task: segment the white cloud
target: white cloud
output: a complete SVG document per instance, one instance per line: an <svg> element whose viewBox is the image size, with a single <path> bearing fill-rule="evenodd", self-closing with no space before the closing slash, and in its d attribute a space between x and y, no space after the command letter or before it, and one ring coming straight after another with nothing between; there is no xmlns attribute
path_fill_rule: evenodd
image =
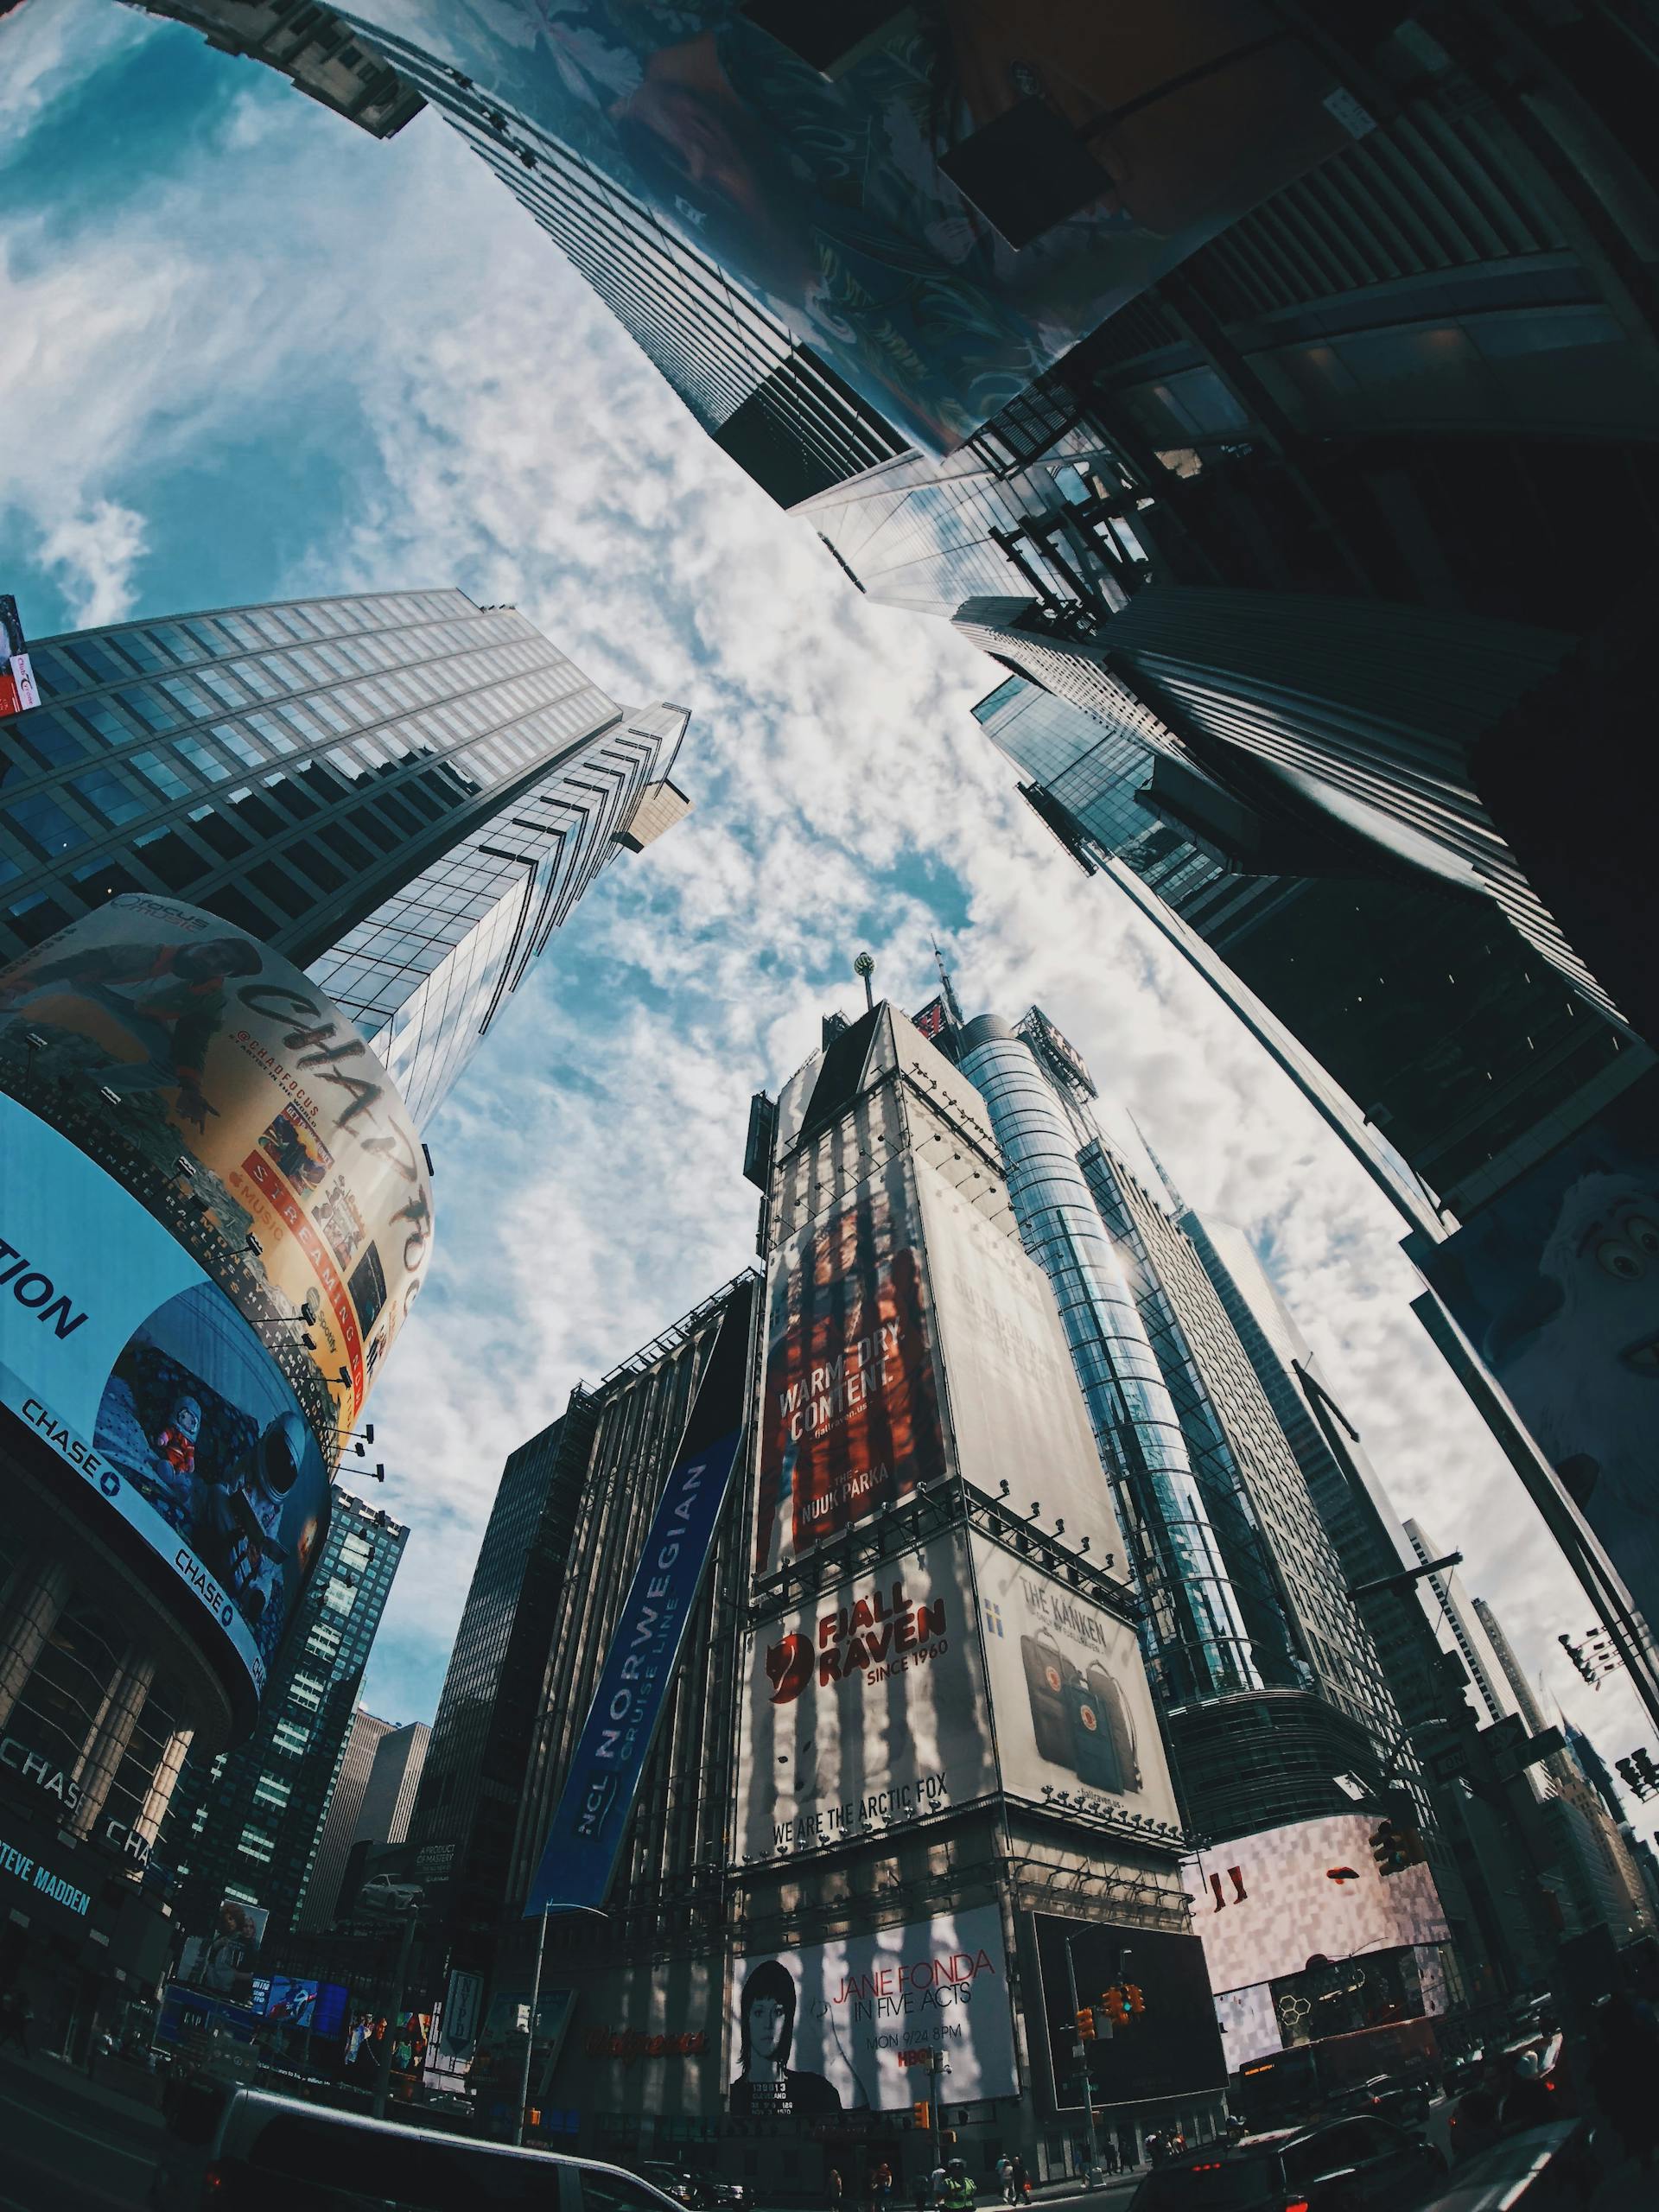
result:
<svg viewBox="0 0 1659 2212"><path fill-rule="evenodd" d="M144 518L132 509L100 498L86 512L66 517L44 529L40 543L40 556L49 569L67 573L76 626L92 627L119 620L131 610L134 602L133 569L145 549Z"/></svg>
<svg viewBox="0 0 1659 2212"><path fill-rule="evenodd" d="M998 672L939 625L859 599L804 527L781 515L712 447L499 184L430 116L381 147L286 92L254 95L229 63L224 126L111 209L101 228L13 281L27 335L1 311L0 372L22 380L21 502L94 592L123 588L119 513L138 512L129 472L213 457L296 386L354 410L344 524L315 534L273 590L460 582L481 601L511 600L619 696L683 700L696 715L680 769L697 810L649 855L617 864L517 999L436 1128L439 1266L376 1401L393 1508L414 1529L370 1682L378 1709L405 1718L429 1700L505 1452L558 1414L577 1378L593 1380L752 1258L755 1196L738 1174L748 1090L777 1084L816 1042L820 1010L856 1003L850 955L869 943L883 989L912 1006L933 991L929 934L947 935L969 1010L1040 1001L1085 1052L1103 1089L1133 1111L1189 1198L1244 1225L1264 1252L1402 1510L1466 1550L1465 1580L1495 1602L1528 1662L1620 1753L1645 1732L1623 1685L1592 1699L1560 1662L1553 1637L1588 1610L1479 1421L1407 1310L1416 1287L1387 1205L1196 976L1102 882L1084 879L1022 804L966 711Z"/></svg>

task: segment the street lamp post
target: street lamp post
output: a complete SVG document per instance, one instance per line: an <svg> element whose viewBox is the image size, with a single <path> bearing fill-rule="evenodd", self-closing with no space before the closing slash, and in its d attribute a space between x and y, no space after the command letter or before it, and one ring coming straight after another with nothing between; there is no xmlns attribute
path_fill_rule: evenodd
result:
<svg viewBox="0 0 1659 2212"><path fill-rule="evenodd" d="M530 2082L550 1908L544 1906L540 1916L540 1925L533 1973L514 2139L516 2145L523 2145L530 2092Z"/></svg>
<svg viewBox="0 0 1659 2212"><path fill-rule="evenodd" d="M1092 2183L1103 2177L1092 2105L1092 2088L1088 2070L1086 2049L1080 2036L1077 2036L1076 2047L1079 2056L1082 2069L1088 2152L1088 2180ZM1074 2036L1077 2031L1077 2017L1080 2008L1072 1948L1072 1939L1067 1936L1065 1944L1068 1985L1072 2013ZM1110 2019L1106 2022L1106 2035L1110 2037Z"/></svg>

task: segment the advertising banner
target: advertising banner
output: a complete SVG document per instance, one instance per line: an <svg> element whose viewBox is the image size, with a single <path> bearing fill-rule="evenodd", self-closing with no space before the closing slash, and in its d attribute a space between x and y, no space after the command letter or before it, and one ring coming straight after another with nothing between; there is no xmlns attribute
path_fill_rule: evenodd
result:
<svg viewBox="0 0 1659 2212"><path fill-rule="evenodd" d="M1656 1416L1659 1410L1659 1070L1643 1076L1582 1131L1511 1183L1439 1247L1414 1237L1406 1249L1508 1397L1599 1541L1645 1618L1659 1623L1659 1481L1656 1480Z"/></svg>
<svg viewBox="0 0 1659 2212"><path fill-rule="evenodd" d="M871 1930L780 1955L750 1957L736 1968L732 1994L734 2075L726 2102L731 2116L831 2120L840 2113L901 2110L924 2097L963 2103L1019 2094L1006 1955L999 1908L987 1904L911 1925ZM944 2068L937 2084L932 2071L935 2053L943 2054Z"/></svg>
<svg viewBox="0 0 1659 2212"><path fill-rule="evenodd" d="M925 1248L928 1296L941 1357L958 1471L963 1479L993 1497L1007 1478L1016 1511L1040 1505L1039 1520L1048 1529L1063 1521L1067 1548L1084 1544L1097 1565L1122 1554L1122 1541L1110 1495L1048 1278L1014 1236L977 1211L968 1197L936 1168L918 1163L913 1173Z"/></svg>
<svg viewBox="0 0 1659 2212"><path fill-rule="evenodd" d="M385 1069L354 1028L293 964L233 925L178 902L138 895L116 898L0 971L0 1084L98 1157L148 1210L167 1224L257 1323L308 1310L308 1355L345 1427L359 1413L376 1369L416 1299L430 1256L433 1218L429 1179L420 1140Z"/></svg>
<svg viewBox="0 0 1659 2212"><path fill-rule="evenodd" d="M979 0L899 10L867 36L865 10L836 34L839 10L804 10L786 43L729 3L694 9L617 5L617 0L349 1L347 19L408 41L569 149L769 308L884 416L924 448L947 449L982 423L1079 339L1257 200L1348 142L1325 102L1338 90L1333 73L1263 0L1048 0L1039 8Z"/></svg>
<svg viewBox="0 0 1659 2212"><path fill-rule="evenodd" d="M1127 1925L1112 1926L1039 1914L1033 1916L1041 1984L1041 2009L1055 2108L1082 2108L1084 2098L1084 2065L1096 2107L1150 2101L1217 2088L1227 2082L1229 2063L1217 2024L1201 1945L1196 1937ZM1066 1957L1069 1945L1079 2005L1095 2007L1100 2034L1082 2063L1072 2055L1077 2039ZM1142 2006L1106 2035L1105 1992L1131 1986Z"/></svg>
<svg viewBox="0 0 1659 2212"><path fill-rule="evenodd" d="M1004 1790L1014 1796L1040 1802L1046 1784L1054 1794L1109 1802L1154 1821L1180 1824L1136 1630L981 1535L972 1537L984 1647Z"/></svg>
<svg viewBox="0 0 1659 2212"><path fill-rule="evenodd" d="M1194 1923L1202 1942L1211 1987L1218 1994L1301 1973L1313 1956L1344 1962L1359 1953L1445 1942L1450 1933L1428 1866L1420 1864L1384 1877L1376 1861L1369 1840L1378 1827L1380 1815L1356 1813L1305 1821L1212 1846L1183 1865L1188 1890L1198 1898Z"/></svg>
<svg viewBox="0 0 1659 2212"><path fill-rule="evenodd" d="M325 1459L289 1383L248 1324L174 1236L69 1139L0 1093L0 1150L6 1166L0 1237L0 1417L17 1446L112 1542L117 1522L157 1565L174 1611L219 1661L228 1646L243 1688L257 1697L327 1526L331 1498Z"/></svg>
<svg viewBox="0 0 1659 2212"><path fill-rule="evenodd" d="M268 1910L227 1897L221 1900L212 1935L187 1938L181 1951L180 1979L194 1988L251 2006L255 1995L255 1970L269 1915Z"/></svg>
<svg viewBox="0 0 1659 2212"><path fill-rule="evenodd" d="M620 1615L524 1909L526 1916L603 1907L636 1796L677 1670L683 1640L706 1570L743 1433L753 1291L746 1281L729 1300L700 1381L677 1459L669 1474Z"/></svg>
<svg viewBox="0 0 1659 2212"><path fill-rule="evenodd" d="M995 1787L988 1708L975 1634L966 1537L954 1531L830 1589L751 1632L745 1643L746 1677L737 1815L740 1852L760 1857L885 1831L917 1815L971 1802Z"/></svg>
<svg viewBox="0 0 1659 2212"><path fill-rule="evenodd" d="M471 2060L477 2046L484 1988L482 1975L463 1969L452 1967L442 2005L438 2047L442 2058L462 2064Z"/></svg>
<svg viewBox="0 0 1659 2212"><path fill-rule="evenodd" d="M767 1334L760 1433L754 1572L762 1578L810 1553L817 1544L914 1493L918 1486L946 1472L913 1169L901 1159L865 1181L831 1215L787 1240L772 1256L767 1281Z"/></svg>
<svg viewBox="0 0 1659 2212"><path fill-rule="evenodd" d="M40 706L40 696L33 674L16 599L12 594L0 594L0 718Z"/></svg>

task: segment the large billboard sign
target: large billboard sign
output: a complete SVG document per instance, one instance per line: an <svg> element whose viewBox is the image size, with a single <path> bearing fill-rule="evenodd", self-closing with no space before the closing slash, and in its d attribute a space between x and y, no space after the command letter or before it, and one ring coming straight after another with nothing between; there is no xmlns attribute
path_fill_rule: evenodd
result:
<svg viewBox="0 0 1659 2212"><path fill-rule="evenodd" d="M726 2102L734 2118L775 2116L831 2122L845 2113L902 2111L921 2097L963 2103L1019 2094L1006 1952L999 1908L987 1904L916 1924L868 1930L788 1953L748 1958L736 1967L732 1993L732 2076Z"/></svg>
<svg viewBox="0 0 1659 2212"><path fill-rule="evenodd" d="M120 1523L166 1602L229 1678L238 1704L258 1694L328 1522L328 1465L291 1386L255 1332L181 1243L68 1138L14 1100L0 1093L0 1151L5 1167L0 1221L0 1395L7 1444L109 1541Z"/></svg>
<svg viewBox="0 0 1659 2212"><path fill-rule="evenodd" d="M11 594L0 594L0 718L40 706L40 696L34 676L16 600Z"/></svg>
<svg viewBox="0 0 1659 2212"><path fill-rule="evenodd" d="M753 1291L745 1281L728 1303L620 1616L524 1907L524 1915L602 1909L615 1870L638 1792L678 1669L684 1639L709 1560L743 1434Z"/></svg>
<svg viewBox="0 0 1659 2212"><path fill-rule="evenodd" d="M939 1536L759 1624L745 1640L744 1735L736 1817L741 1853L760 1857L881 1834L917 1815L970 1803L996 1786L988 1709L979 1656L965 1536L958 1531Z"/></svg>
<svg viewBox="0 0 1659 2212"><path fill-rule="evenodd" d="M1195 1936L1128 1925L1110 1925L1033 1915L1040 1979L1041 2012L1055 2108L1082 2107L1085 2072L1074 2056L1077 2040L1071 1990L1074 1976L1078 2005L1095 2007L1101 2023L1103 1993L1133 1984L1142 2007L1088 2050L1087 2073L1096 2107L1147 2102L1224 2086L1229 2070L1199 1941Z"/></svg>
<svg viewBox="0 0 1659 2212"><path fill-rule="evenodd" d="M808 1554L820 1543L913 1494L918 1485L944 1474L946 1464L913 1172L899 1160L861 1184L833 1212L785 1242L773 1256L769 1277L753 1567L762 1578Z"/></svg>
<svg viewBox="0 0 1659 2212"><path fill-rule="evenodd" d="M1407 1249L1506 1395L1605 1550L1643 1615L1659 1623L1659 1463L1655 1440L1659 1421L1659 1071L1644 1075L1587 1127L1520 1177L1438 1247L1414 1236Z"/></svg>
<svg viewBox="0 0 1659 2212"><path fill-rule="evenodd" d="M1179 1818L1135 1630L1071 1588L977 1534L972 1538L986 1668L995 1713L1003 1789L1011 1795L1039 1802L1046 1796L1096 1801L1154 1822L1179 1826Z"/></svg>
<svg viewBox="0 0 1659 2212"><path fill-rule="evenodd" d="M282 1327L294 1349L304 1344L342 1427L359 1413L377 1368L418 1294L431 1253L433 1218L429 1178L419 1138L385 1070L350 1022L288 961L232 925L181 903L137 894L114 899L0 971L0 1084L99 1159L147 1209L180 1234L257 1325ZM313 1315L302 1330L272 1316L293 1317Z"/></svg>
<svg viewBox="0 0 1659 2212"><path fill-rule="evenodd" d="M925 1254L927 1295L942 1365L957 1473L987 1496L996 1497L1006 1480L1014 1510L1023 1515L1035 1506L1037 1521L1047 1530L1064 1523L1063 1542L1103 1567L1123 1549L1111 1498L1048 1279L1009 1229L985 1217L966 1192L933 1166L918 1163L912 1170Z"/></svg>
<svg viewBox="0 0 1659 2212"><path fill-rule="evenodd" d="M1263 0L1060 0L1025 10L955 0L925 10L897 7L871 35L840 29L836 9L793 10L801 29L786 44L728 0L702 7L621 6L602 0L349 0L348 19L411 42L492 100L567 147L758 300L924 450L951 448L1110 315L1261 199L1336 150L1369 122L1314 50ZM516 122L496 118L511 144Z"/></svg>
<svg viewBox="0 0 1659 2212"><path fill-rule="evenodd" d="M1447 1942L1448 1925L1428 1867L1421 1863L1385 1877L1374 1858L1370 1844L1380 1816L1355 1812L1309 1821L1208 1847L1185 1866L1211 1987L1219 1995L1302 1972L1314 1957L1344 1962L1363 1952Z"/></svg>

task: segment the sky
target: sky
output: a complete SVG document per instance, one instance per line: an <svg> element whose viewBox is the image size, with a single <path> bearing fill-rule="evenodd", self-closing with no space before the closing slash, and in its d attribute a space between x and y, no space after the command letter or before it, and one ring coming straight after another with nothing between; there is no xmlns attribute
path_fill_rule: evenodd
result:
<svg viewBox="0 0 1659 2212"><path fill-rule="evenodd" d="M711 444L526 213L432 112L382 145L261 69L106 0L31 0L0 23L0 379L7 437L0 486L0 575L31 633L309 594L458 585L480 602L512 601L614 696L692 708L678 772L696 810L646 855L620 858L553 944L431 1128L439 1235L432 1280L372 1404L387 1506L411 1532L362 1694L368 1709L397 1721L430 1717L504 1457L601 1375L753 1260L757 1195L739 1173L749 1095L777 1087L817 1045L822 1012L859 1004L852 956L872 950L878 990L912 1009L933 994L937 935L969 1014L1040 1004L1084 1052L1104 1094L1133 1113L1187 1200L1249 1234L1402 1513L1465 1554L1464 1583L1494 1604L1531 1675L1613 1759L1649 1734L1626 1684L1581 1685L1554 1642L1592 1612L1485 1428L1408 1310L1419 1287L1389 1205L1211 993L1102 880L1085 878L1029 811L968 711L1001 672L936 621L861 599L807 528L782 513Z"/></svg>

